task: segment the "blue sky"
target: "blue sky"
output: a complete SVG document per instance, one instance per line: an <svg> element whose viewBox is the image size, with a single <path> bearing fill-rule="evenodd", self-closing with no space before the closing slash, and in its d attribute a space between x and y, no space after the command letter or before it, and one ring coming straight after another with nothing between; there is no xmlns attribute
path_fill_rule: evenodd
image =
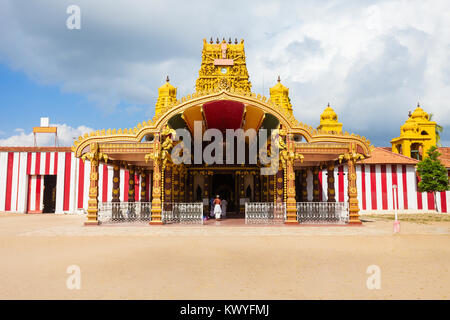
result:
<svg viewBox="0 0 450 320"><path fill-rule="evenodd" d="M401 0L267 1L198 1L194 3L175 1L124 1L4 0L0 5L0 44L0 145L32 145L31 127L39 124L40 117L49 116L52 124L60 126L60 144L70 146L74 137L92 129L129 128L153 116L158 89L168 74L178 90L178 99L193 92L200 65L203 38L244 38L252 91L269 96L268 90L280 75L283 84L289 88L295 116L300 121L317 127L320 115L328 101L335 110L345 130L367 136L376 146L390 146L389 140L399 135L400 127L419 100L425 111L434 114L434 119L444 126L443 145L450 145L450 120L448 116L450 97L450 3L446 1ZM81 30L67 30L67 6L76 4L81 8ZM38 141L39 145L51 144L53 139L45 137Z"/></svg>

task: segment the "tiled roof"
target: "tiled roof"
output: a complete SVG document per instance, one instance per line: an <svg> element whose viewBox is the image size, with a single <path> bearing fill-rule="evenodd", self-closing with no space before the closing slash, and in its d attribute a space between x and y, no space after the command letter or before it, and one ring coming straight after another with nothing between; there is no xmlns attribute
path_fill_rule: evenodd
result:
<svg viewBox="0 0 450 320"><path fill-rule="evenodd" d="M440 147L439 149L438 147L438 152L442 154L441 155L439 158L443 164L446 168L450 168L450 147Z"/></svg>
<svg viewBox="0 0 450 320"><path fill-rule="evenodd" d="M407 164L414 165L418 163L418 161L412 158L405 156L401 154L394 153L382 147L376 147L372 152L371 157L358 162L364 164Z"/></svg>

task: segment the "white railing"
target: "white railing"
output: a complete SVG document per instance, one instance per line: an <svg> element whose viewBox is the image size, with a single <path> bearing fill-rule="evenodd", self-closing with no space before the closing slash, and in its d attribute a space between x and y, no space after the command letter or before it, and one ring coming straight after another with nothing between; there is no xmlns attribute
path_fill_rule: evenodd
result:
<svg viewBox="0 0 450 320"><path fill-rule="evenodd" d="M285 203L261 202L246 202L245 205L245 224L282 224L285 222L286 214L286 207Z"/></svg>
<svg viewBox="0 0 450 320"><path fill-rule="evenodd" d="M109 223L132 222L149 222L151 219L151 202L100 202L98 208L98 218L101 223Z"/></svg>
<svg viewBox="0 0 450 320"><path fill-rule="evenodd" d="M199 202L200 203L164 203L162 211L162 219L163 223L169 223L192 224L203 224L203 203Z"/></svg>
<svg viewBox="0 0 450 320"><path fill-rule="evenodd" d="M348 202L297 202L297 219L299 223L324 224L330 223L331 224L343 224L348 223L349 217L348 206Z"/></svg>

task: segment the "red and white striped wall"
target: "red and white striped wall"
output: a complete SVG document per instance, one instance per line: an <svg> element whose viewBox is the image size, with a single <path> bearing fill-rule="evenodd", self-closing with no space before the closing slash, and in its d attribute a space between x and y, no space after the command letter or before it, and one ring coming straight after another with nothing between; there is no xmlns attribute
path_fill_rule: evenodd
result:
<svg viewBox="0 0 450 320"><path fill-rule="evenodd" d="M362 212L369 211L393 211L395 205L398 210L405 211L435 211L435 201L433 193L421 193L417 191L417 184L418 182L414 165L382 164L368 164L366 165L356 165L357 182L357 186L359 207ZM334 173L336 200L340 202L347 201L348 193L347 168L346 164L335 168ZM449 212L450 202L450 191L436 193L436 203L440 212ZM325 169L319 172L320 194L322 201L327 201L327 170ZM309 170L307 178L308 201L312 201L313 193L313 183L312 174ZM392 187L396 185L398 189Z"/></svg>
<svg viewBox="0 0 450 320"><path fill-rule="evenodd" d="M56 175L56 213L70 213L83 212L87 210L89 193L90 162L75 158L68 148L53 148L49 150L42 148L9 148L1 147L0 152L0 212L39 213L43 210L44 179L46 175ZM398 205L398 210L415 210L431 211L435 210L435 200L433 194L421 193L417 192L417 176L413 165L383 164L356 165L358 197L359 205L362 212L374 211L381 212L394 209L394 200ZM101 164L99 168L99 202L112 201L113 170L111 166ZM347 165L336 166L334 173L336 201L347 201ZM128 183L129 171L122 169L120 173L120 201L128 201ZM439 211L444 212L449 212L450 191L436 193L436 200ZM322 201L327 201L327 170L319 171L320 195ZM313 190L313 179L311 171L308 171L307 180L308 200L312 202ZM135 176L135 200L139 202L141 190L139 176ZM150 195L150 181L147 175L147 195ZM397 192L394 193L393 185L398 185Z"/></svg>

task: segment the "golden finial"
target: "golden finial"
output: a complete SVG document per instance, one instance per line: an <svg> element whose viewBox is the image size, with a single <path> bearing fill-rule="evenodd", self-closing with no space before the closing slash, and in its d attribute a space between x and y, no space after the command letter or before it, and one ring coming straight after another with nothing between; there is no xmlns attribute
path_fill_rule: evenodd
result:
<svg viewBox="0 0 450 320"><path fill-rule="evenodd" d="M166 82L169 82L169 76L167 74L166 78Z"/></svg>
<svg viewBox="0 0 450 320"><path fill-rule="evenodd" d="M280 80L280 75L278 75L277 82L280 83L281 79Z"/></svg>
<svg viewBox="0 0 450 320"><path fill-rule="evenodd" d="M213 38L211 36L210 40L210 44L213 44Z"/></svg>

